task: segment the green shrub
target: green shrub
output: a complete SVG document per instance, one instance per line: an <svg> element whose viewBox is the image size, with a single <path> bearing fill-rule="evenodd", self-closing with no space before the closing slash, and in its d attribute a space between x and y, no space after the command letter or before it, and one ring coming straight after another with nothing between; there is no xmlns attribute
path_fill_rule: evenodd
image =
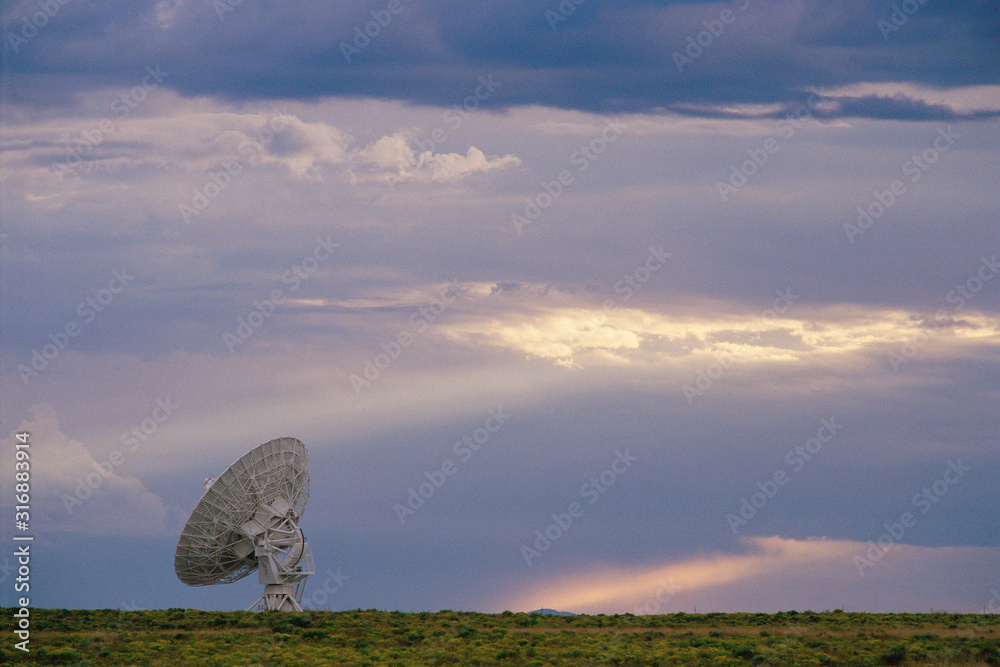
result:
<svg viewBox="0 0 1000 667"><path fill-rule="evenodd" d="M902 665L906 660L906 651L905 646L901 645L895 647L881 656L880 660L882 665Z"/></svg>

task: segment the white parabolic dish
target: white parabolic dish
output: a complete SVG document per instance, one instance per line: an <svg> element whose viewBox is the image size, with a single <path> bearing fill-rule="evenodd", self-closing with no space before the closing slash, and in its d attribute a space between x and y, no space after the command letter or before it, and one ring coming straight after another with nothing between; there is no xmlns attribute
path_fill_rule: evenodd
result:
<svg viewBox="0 0 1000 667"><path fill-rule="evenodd" d="M259 569L259 582L265 585L265 592L250 608L302 611L299 603L306 576L315 572L306 542L298 524L309 496L308 454L303 443L295 438L285 437L272 440L250 451L234 463L218 478L205 480L206 491L189 518L180 536L175 555L175 571L180 581L192 586L232 583Z"/></svg>

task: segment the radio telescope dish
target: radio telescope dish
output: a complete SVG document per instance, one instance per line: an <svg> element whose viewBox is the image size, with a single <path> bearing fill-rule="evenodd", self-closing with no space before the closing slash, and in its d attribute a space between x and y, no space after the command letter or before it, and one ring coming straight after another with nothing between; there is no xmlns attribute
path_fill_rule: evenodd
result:
<svg viewBox="0 0 1000 667"><path fill-rule="evenodd" d="M272 440L253 449L236 461L219 477L205 479L205 493L192 512L180 536L175 555L175 572L181 581L193 587L234 582L257 570L265 591L248 610L302 611L300 602L307 575L315 573L312 557L302 531L298 524L308 499L309 472L306 447L297 438L285 437Z"/></svg>

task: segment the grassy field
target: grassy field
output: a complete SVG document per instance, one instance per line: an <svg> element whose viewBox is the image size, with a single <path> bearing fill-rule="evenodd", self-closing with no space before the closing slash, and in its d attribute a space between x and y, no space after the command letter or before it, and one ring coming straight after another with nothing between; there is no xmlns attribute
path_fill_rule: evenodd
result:
<svg viewBox="0 0 1000 667"><path fill-rule="evenodd" d="M32 609L30 652L26 654L13 648L15 638L11 633L0 650L0 664L135 665L165 666L302 665L748 665L1000 665L1000 615L918 614L884 614L789 612L774 614L705 614L554 616L462 612L412 613L369 611L282 613L218 612L178 609L144 611ZM15 610L4 609L10 620Z"/></svg>

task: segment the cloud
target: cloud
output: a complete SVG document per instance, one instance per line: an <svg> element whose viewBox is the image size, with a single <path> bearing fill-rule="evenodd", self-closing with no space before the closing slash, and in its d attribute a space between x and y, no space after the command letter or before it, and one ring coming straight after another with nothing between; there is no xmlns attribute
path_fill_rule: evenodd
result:
<svg viewBox="0 0 1000 667"><path fill-rule="evenodd" d="M395 132L353 152L354 162L368 169L361 178L352 171L352 183L364 179L370 181L412 181L454 182L474 173L501 169L521 165L521 160L513 155L487 157L480 149L470 145L465 155L457 153L435 153L431 151L417 152L411 145L414 139L401 132Z"/></svg>
<svg viewBox="0 0 1000 667"><path fill-rule="evenodd" d="M701 605L702 609L721 610L709 601L721 597L730 599L729 609L743 611L778 610L786 596L775 590L793 591L799 602L790 608L889 609L880 591L886 588L906 591L893 597L891 609L941 607L936 584L942 570L954 571L962 565L976 569L987 567L1000 552L1000 548L962 547L923 547L893 543L862 577L852 563L853 557L868 553L869 543L821 538L794 539L770 536L742 538L739 553L713 553L651 566L597 568L539 582L530 591L499 602L503 608L525 610L545 600L545 606L581 613L665 613ZM969 596L970 611L976 610L990 595L984 589L979 596ZM808 589L808 599L801 594Z"/></svg>
<svg viewBox="0 0 1000 667"><path fill-rule="evenodd" d="M128 530L169 557L183 518L201 495L200 481L270 437L292 434L306 442L315 466L309 534L332 553L348 542L356 605L483 608L491 596L534 585L599 612L645 605L663 575L684 583L676 608L881 607L870 580L895 592L883 599L926 609L926 594L907 597L907 578L940 582L943 598L964 605L998 570L968 545L997 546L996 379L1000 361L1000 292L997 288L995 166L1000 35L989 3L927 3L886 39L877 28L892 0L583 3L553 26L545 15L555 0L410 3L347 61L342 48L380 7L301 0L274 5L177 0L108 0L103 11L67 2L27 44L10 41L39 4L23 0L0 8L6 22L2 253L5 264L4 405L36 438L39 530L63 532L61 558ZM517 550L523 539L603 469L618 446L631 446L643 461L563 542L529 570ZM923 520L908 545L859 578L843 549L861 545L940 473L949 456L975 471ZM758 536L740 543L724 518L831 415L846 426L740 534ZM404 527L389 508L456 453L453 445L500 405L512 418ZM148 448L132 453L118 438L166 395L185 406ZM889 197L894 201L855 238L844 230ZM447 280L461 293L443 309L433 304ZM613 145L599 138L610 117L625 128ZM945 154L930 150L942 132L959 139ZM135 276L121 292L109 292L115 270ZM778 313L775 290L795 292L794 305ZM406 582L385 575L399 564L420 573ZM782 124L815 94L808 119ZM653 248L672 253L653 276ZM720 196L719 184L745 178L737 192ZM674 56L690 48L692 60L680 72ZM126 460L107 471L115 446ZM519 235L515 214L534 218Z"/></svg>
<svg viewBox="0 0 1000 667"><path fill-rule="evenodd" d="M701 103L680 103L668 105L667 109L679 115L732 120L766 118L778 119L794 117L800 120L807 114L818 120L865 118L877 120L936 121L953 121L991 119L1000 116L1000 105L994 104L987 108L967 109L957 108L948 102L931 102L909 96L901 92L896 92L891 95L843 95L817 94L805 101L791 101L783 103L744 105ZM874 86L865 85L860 87L869 89ZM801 97L795 93L792 98Z"/></svg>
<svg viewBox="0 0 1000 667"><path fill-rule="evenodd" d="M934 337L928 356L943 358L983 346L1000 347L1000 318L988 313L966 312L961 322L949 322L938 330L930 317L907 311L847 304L826 307L796 306L794 300L782 314L769 309L758 313L748 312L738 303L701 303L687 308L623 307L612 301L609 309L581 305L578 298L552 290L547 300L533 299L520 310L508 299L506 313L500 317L498 310L468 316L445 326L442 333L453 340L466 345L489 345L510 349L563 366L626 364L646 367L650 364L691 360L710 361L719 358L757 365L800 363L826 363L844 355L895 350L918 339L924 349ZM929 323L936 328L931 334L925 332Z"/></svg>
<svg viewBox="0 0 1000 667"><path fill-rule="evenodd" d="M20 423L16 432L29 432L31 503L31 527L42 533L67 532L94 535L165 535L173 532L176 515L158 496L147 489L139 478L122 474L118 470L131 454L128 447L118 451L122 458L97 460L81 442L71 439L61 431L55 410L51 405L42 403L31 407L32 416ZM3 440L5 468L14 470L14 437Z"/></svg>
<svg viewBox="0 0 1000 667"><path fill-rule="evenodd" d="M589 609L642 608L645 599L664 582L674 591L693 592L709 588L733 585L753 580L765 574L787 576L796 570L815 569L817 565L848 561L851 554L864 547L851 542L820 539L798 540L775 537L742 538L743 554L715 554L650 568L626 571L614 568L604 571L588 573L585 577L571 576L561 581L544 584L530 596L551 600L554 607L582 612ZM511 608L523 609L526 601L514 599ZM584 585L584 577L590 584Z"/></svg>
<svg viewBox="0 0 1000 667"><path fill-rule="evenodd" d="M823 101L833 101L835 106L816 115L821 118L851 117L921 121L952 121L995 118L1000 116L1000 108L961 111L945 103L929 103L923 100L908 97L901 93L897 93L892 96L871 95L855 97L827 98Z"/></svg>
<svg viewBox="0 0 1000 667"><path fill-rule="evenodd" d="M1000 86L995 85L933 87L904 82L866 82L826 89L824 94L834 99L861 99L882 98L903 99L922 103L931 108L945 107L958 116L974 117L978 114L1000 111Z"/></svg>
<svg viewBox="0 0 1000 667"><path fill-rule="evenodd" d="M892 10L876 0L859 0L834 9L819 0L771 3L667 2L628 1L605 7L580 6L555 25L547 17L555 4L541 0L512 0L474 9L450 0L429 5L409 3L348 59L343 48L372 17L359 7L322 5L309 0L286 3L280 12L264 12L244 2L219 15L210 3L149 0L95 16L84 7L65 4L38 34L8 50L10 99L44 107L71 99L74 91L109 85L131 86L144 65L166 64L173 75L165 84L185 96L210 96L237 100L351 98L368 97L448 107L462 101L484 72L494 73L503 84L490 106L540 105L605 113L655 111L679 105L724 105L735 102L787 102L806 85L844 86L893 81L932 87L985 85L996 82L998 69L996 19L986 3L954 3L922 8L887 38L877 26ZM908 104L867 102L846 107L842 113L908 119L941 113ZM4 13L11 37L36 8L28 2L12 4ZM690 58L686 66L678 67L678 54ZM732 13L724 24L719 17L724 10Z"/></svg>
<svg viewBox="0 0 1000 667"><path fill-rule="evenodd" d="M150 94L143 113L117 118L112 114L101 116L90 112L79 116L19 124L2 145L8 171L32 176L32 201L70 196L63 185L82 179L119 184L125 176L147 177L155 172L208 174L227 169L233 174L259 166L283 167L293 179L323 181L325 175L340 175L353 184L410 181L429 183L454 183L472 174L505 169L522 164L515 155L489 156L473 145L463 153L415 150L415 136L398 130L362 146L348 131L322 120L306 120L284 110L240 110L210 103L195 111L170 92L157 91ZM126 91L104 90L93 95L97 99L121 100ZM49 195L46 185L55 186Z"/></svg>

